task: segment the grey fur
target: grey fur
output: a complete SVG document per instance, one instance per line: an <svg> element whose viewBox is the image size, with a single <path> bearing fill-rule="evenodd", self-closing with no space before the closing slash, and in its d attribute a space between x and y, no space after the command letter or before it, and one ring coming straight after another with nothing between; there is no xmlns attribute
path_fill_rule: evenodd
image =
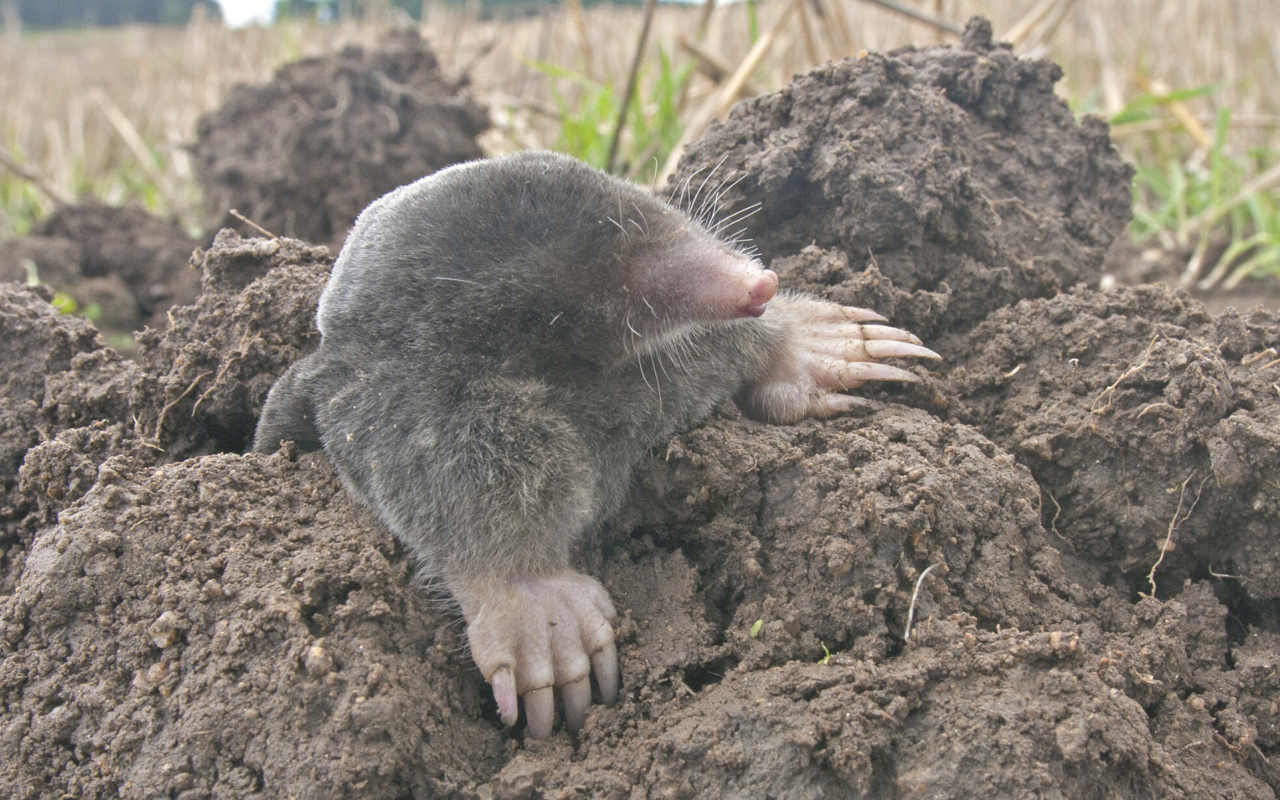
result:
<svg viewBox="0 0 1280 800"><path fill-rule="evenodd" d="M417 555L427 574L543 574L566 568L573 543L623 501L633 465L646 450L761 375L786 332L778 315L709 324L662 282L636 290L639 262L689 271L681 256L723 247L703 225L642 190L562 155L529 153L452 167L392 192L365 209L346 242L319 305L320 348L291 368L272 389L259 424L254 450L268 453L290 438L306 449L322 446L349 488Z"/></svg>

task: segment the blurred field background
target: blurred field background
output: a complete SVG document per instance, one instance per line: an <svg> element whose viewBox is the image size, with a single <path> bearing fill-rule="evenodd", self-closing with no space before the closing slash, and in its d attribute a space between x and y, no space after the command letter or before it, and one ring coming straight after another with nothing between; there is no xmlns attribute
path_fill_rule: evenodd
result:
<svg viewBox="0 0 1280 800"><path fill-rule="evenodd" d="M324 23L299 18L233 30L197 9L186 26L129 26L36 32L23 30L10 19L0 37L0 237L20 234L59 203L88 194L112 204L134 201L197 232L200 198L186 150L200 115L217 107L233 83L264 81L283 63L357 43L371 49L392 26L417 25L450 75L468 74L470 95L489 107L495 127L480 142L489 154L533 147L557 147L604 167L646 15L642 6L582 5L572 0L514 19L483 19L475 8L426 2L419 22L388 3L366 2L364 14ZM1202 253L1214 241L1232 256L1215 279L1280 269L1280 0L998 0L898 0L898 5L962 26L975 13L991 19L997 37L1015 40L1019 54L1051 58L1065 69L1059 93L1079 113L1096 113L1113 120L1115 139L1137 166L1134 236ZM658 177L673 149L734 98L781 88L795 75L825 61L899 46L959 42L957 34L864 0L764 0L717 7L656 5L613 170L646 182Z"/></svg>

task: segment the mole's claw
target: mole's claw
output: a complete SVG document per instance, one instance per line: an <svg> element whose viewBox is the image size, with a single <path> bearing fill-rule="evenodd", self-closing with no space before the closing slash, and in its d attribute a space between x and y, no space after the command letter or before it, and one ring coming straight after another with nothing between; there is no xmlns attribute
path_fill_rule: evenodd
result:
<svg viewBox="0 0 1280 800"><path fill-rule="evenodd" d="M611 706L616 702L619 685L619 671L615 644L611 639L598 651L592 655L592 663L597 682L600 688L603 702L607 706Z"/></svg>
<svg viewBox="0 0 1280 800"><path fill-rule="evenodd" d="M514 724L517 718L517 695L523 704L530 737L541 738L550 735L554 722L554 698L558 686L569 728L581 729L591 702L590 675L594 667L605 700L611 704L617 695L618 669L611 620L617 615L608 594L596 579L567 569L543 575L453 574L445 578L468 623L467 635L473 658L491 685L503 723Z"/></svg>
<svg viewBox="0 0 1280 800"><path fill-rule="evenodd" d="M925 358L941 360L940 356L933 351L917 344L900 341L880 340L870 340L865 342L863 346L868 356L875 359L910 357Z"/></svg>
<svg viewBox="0 0 1280 800"><path fill-rule="evenodd" d="M913 382L919 380L914 374L899 368L873 361L847 361L836 358L823 357L814 360L813 378L821 385L831 389L854 389L869 380L893 380Z"/></svg>
<svg viewBox="0 0 1280 800"><path fill-rule="evenodd" d="M494 673L490 680L495 700L503 723L507 725L514 725L518 718L517 696L514 677L508 666L503 666Z"/></svg>
<svg viewBox="0 0 1280 800"><path fill-rule="evenodd" d="M529 692L523 696L528 732L531 737L536 739L545 738L551 734L554 718L554 695L552 686L546 686Z"/></svg>
<svg viewBox="0 0 1280 800"><path fill-rule="evenodd" d="M853 410L859 403L833 393L856 388L868 381L919 381L919 376L900 368L881 363L881 359L902 358L941 359L938 354L922 345L919 339L907 331L883 324L886 320L875 312L844 306L810 297L781 294L772 301L775 317L786 321L786 338L776 350L770 364L742 396L743 409L751 416L762 421L777 423L795 422L806 417L827 417Z"/></svg>
<svg viewBox="0 0 1280 800"><path fill-rule="evenodd" d="M579 731L583 726L591 700L591 692L589 676L585 676L581 679L561 686L561 692L566 722L571 731Z"/></svg>
<svg viewBox="0 0 1280 800"><path fill-rule="evenodd" d="M843 318L857 322L888 322L887 318L880 314L869 309L849 306L840 306Z"/></svg>

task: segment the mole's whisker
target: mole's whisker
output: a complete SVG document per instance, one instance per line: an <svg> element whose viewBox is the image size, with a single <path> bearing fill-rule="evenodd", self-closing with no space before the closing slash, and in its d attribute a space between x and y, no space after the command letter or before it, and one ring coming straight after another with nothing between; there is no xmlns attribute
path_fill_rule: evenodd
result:
<svg viewBox="0 0 1280 800"><path fill-rule="evenodd" d="M654 391L654 387L649 381L645 373L643 365L643 355L637 352L637 363L642 379L647 387L651 392Z"/></svg>
<svg viewBox="0 0 1280 800"><path fill-rule="evenodd" d="M759 201L730 214L716 221L714 232L718 234L722 230L729 225L746 219L758 212L763 207Z"/></svg>
<svg viewBox="0 0 1280 800"><path fill-rule="evenodd" d="M716 189L713 195L708 198L707 223L710 227L713 223L717 223L716 217L722 207L722 201L725 195L740 183L747 177L747 173L745 172L738 177L730 181L728 178Z"/></svg>
<svg viewBox="0 0 1280 800"><path fill-rule="evenodd" d="M484 285L472 280L443 276L434 276L433 280L456 282L470 284L479 287L484 288Z"/></svg>
<svg viewBox="0 0 1280 800"><path fill-rule="evenodd" d="M691 207L687 204L688 196L688 189L693 178L703 171L706 167L704 165L688 175L682 183L679 191L680 197L679 207L689 213Z"/></svg>
<svg viewBox="0 0 1280 800"><path fill-rule="evenodd" d="M649 226L647 218L641 208L633 201L632 201L631 205L637 212L644 223L643 232L647 237L649 230Z"/></svg>
<svg viewBox="0 0 1280 800"><path fill-rule="evenodd" d="M699 199L707 184L716 173L727 158L727 153L712 169L703 180L691 201L691 206L696 207L697 211L691 214L696 218L701 219L703 210L705 210L705 205L699 206Z"/></svg>

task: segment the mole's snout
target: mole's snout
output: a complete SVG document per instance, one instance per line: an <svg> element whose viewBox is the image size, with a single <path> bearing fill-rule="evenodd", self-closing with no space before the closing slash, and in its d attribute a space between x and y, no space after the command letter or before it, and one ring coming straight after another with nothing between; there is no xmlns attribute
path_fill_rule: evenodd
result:
<svg viewBox="0 0 1280 800"><path fill-rule="evenodd" d="M765 312L767 303L775 296L778 285L778 277L773 271L766 269L746 279L747 296L741 310L744 316L753 317L759 317Z"/></svg>

